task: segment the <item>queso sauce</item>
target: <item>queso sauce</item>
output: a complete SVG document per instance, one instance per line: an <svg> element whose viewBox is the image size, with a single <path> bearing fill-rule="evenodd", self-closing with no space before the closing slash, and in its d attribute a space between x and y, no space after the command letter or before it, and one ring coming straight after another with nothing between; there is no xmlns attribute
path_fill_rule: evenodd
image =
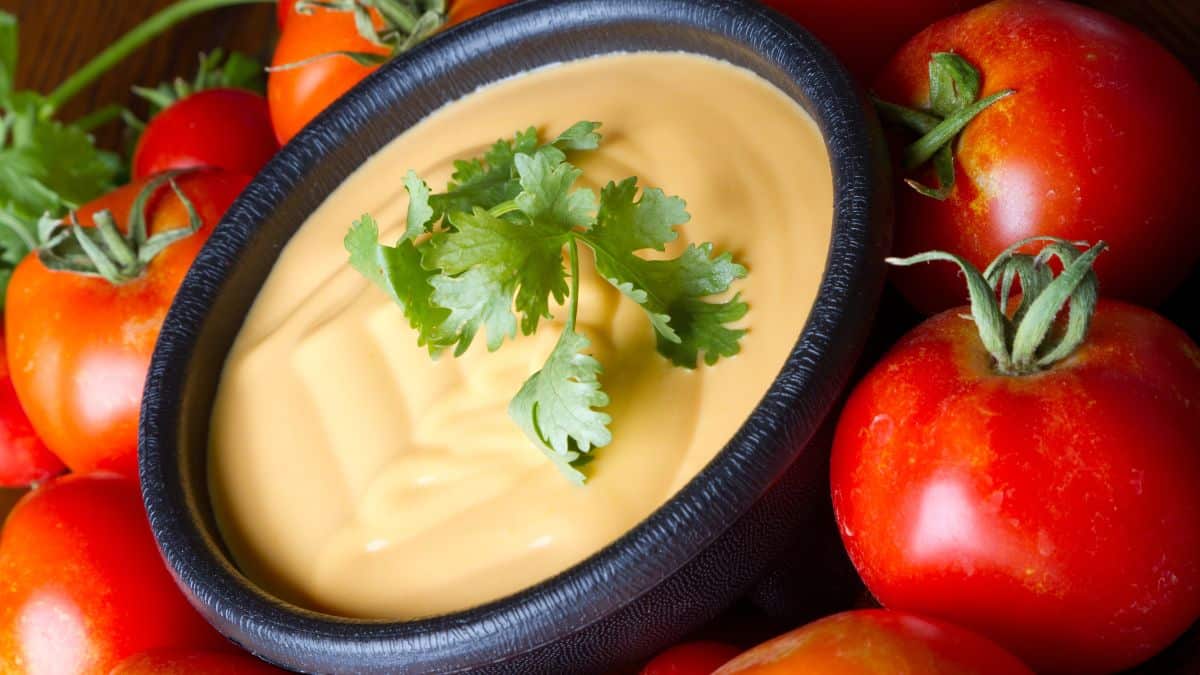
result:
<svg viewBox="0 0 1200 675"><path fill-rule="evenodd" d="M823 274L832 224L832 176L822 138L813 120L785 94L749 71L698 55L648 52L610 55L555 65L486 87L432 114L379 151L327 198L286 246L250 312L224 367L211 424L209 475L220 532L246 576L280 597L313 609L350 617L408 619L465 609L521 590L580 562L639 523L702 469L734 434L767 390L800 333ZM454 159L476 156L497 139L533 124L548 138L582 119L602 121L600 150L572 155L593 189L628 176L686 199L692 218L668 253L675 256L688 241L711 241L750 270L734 287L750 305L739 355L693 371L674 367L655 351L654 335L643 311L583 265L579 322L605 369L600 379L611 398L613 444L597 450L584 486L573 485L529 442L507 414L508 403L553 347L565 310L531 337L521 337L490 354L480 338L463 357L432 360L391 300L350 267L342 241L352 221L368 211L378 219L385 244L398 239L408 204L401 177L411 167L437 191L448 181Z"/></svg>

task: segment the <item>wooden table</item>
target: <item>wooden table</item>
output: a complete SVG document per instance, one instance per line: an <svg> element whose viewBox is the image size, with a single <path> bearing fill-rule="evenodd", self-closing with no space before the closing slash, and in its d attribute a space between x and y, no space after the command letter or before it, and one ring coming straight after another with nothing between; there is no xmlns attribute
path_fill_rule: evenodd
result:
<svg viewBox="0 0 1200 675"><path fill-rule="evenodd" d="M21 24L19 87L48 91L115 38L172 0L0 0L0 7L19 16ZM273 3L220 10L193 19L156 39L65 107L62 119L71 119L110 103L131 104L130 86L149 85L194 72L198 53L218 47L237 50L267 60L276 35ZM1088 0L1083 3L1103 9L1133 23L1160 41L1200 77L1200 0ZM1195 311L1200 293L1200 269L1165 308L1165 313L1200 339L1200 312ZM1194 628L1189 640L1153 665L1137 673L1196 673L1200 663L1200 638ZM772 626L755 625L757 620L739 616L730 622L740 641L752 642L780 629ZM885 298L885 317L892 323L880 331L877 342L885 342L914 318L907 315L891 316L887 306L902 306L898 297ZM120 140L120 130L112 126L97 133L105 146L116 147ZM0 518L15 494L0 489ZM719 634L728 639L727 628Z"/></svg>

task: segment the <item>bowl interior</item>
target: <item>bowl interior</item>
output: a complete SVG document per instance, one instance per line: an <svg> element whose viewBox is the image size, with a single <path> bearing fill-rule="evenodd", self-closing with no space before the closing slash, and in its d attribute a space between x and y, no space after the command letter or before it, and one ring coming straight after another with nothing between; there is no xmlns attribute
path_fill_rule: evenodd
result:
<svg viewBox="0 0 1200 675"><path fill-rule="evenodd" d="M521 653L579 630L638 599L663 578L686 564L744 514L799 454L836 399L857 356L880 287L889 216L878 127L847 75L818 42L797 26L755 4L733 0L531 0L442 35L384 67L330 109L286 147L249 186L214 233L188 275L165 322L146 387L140 434L141 479L152 527L173 573L203 612L223 633L275 661L287 663L289 654L324 648L333 663L369 665L389 657L438 668L491 662L500 654ZM817 121L826 140L835 179L835 222L825 277L805 329L771 389L741 431L698 477L644 523L582 564L524 592L466 612L412 622L359 621L323 615L284 603L258 589L235 569L220 541L207 491L205 460L211 408L223 362L257 293L289 238L327 195L372 154L428 114L486 84L552 63L619 51L685 51L716 57L754 71L800 103ZM516 619L523 624L516 635L496 629Z"/></svg>

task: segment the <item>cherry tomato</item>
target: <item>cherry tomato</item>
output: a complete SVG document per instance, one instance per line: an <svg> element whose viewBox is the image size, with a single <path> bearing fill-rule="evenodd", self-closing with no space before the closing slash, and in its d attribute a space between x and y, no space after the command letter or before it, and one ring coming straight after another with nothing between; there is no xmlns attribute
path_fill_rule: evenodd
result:
<svg viewBox="0 0 1200 675"><path fill-rule="evenodd" d="M316 8L309 14L291 13L288 17L272 60L272 70L268 79L267 97L276 135L280 143L285 143L327 107L378 67L374 65L364 65L336 52L352 52L388 56L391 50L369 41L358 32L353 15L348 12ZM464 0L450 3L444 29L511 2L513 0ZM375 12L377 29L384 24Z"/></svg>
<svg viewBox="0 0 1200 675"><path fill-rule="evenodd" d="M109 473L57 478L24 497L10 514L0 542L0 662L8 664L4 672L49 673L105 673L130 655L153 649L183 647L226 649L228 644L196 613L175 585L161 559L150 530L136 482Z"/></svg>
<svg viewBox="0 0 1200 675"><path fill-rule="evenodd" d="M208 169L182 175L175 180L197 210L203 225L197 233L171 245L154 258L138 278L117 286L101 278L48 269L34 253L21 262L13 273L7 296L8 359L16 392L34 427L47 446L75 472L105 469L136 477L137 419L148 365L164 316L188 268L216 223L249 180L245 177ZM164 185L146 207L149 234L188 226L188 212L173 191ZM84 206L75 216L81 224L89 225L97 211L109 209L122 228L127 224L131 203L147 182L143 180L114 191Z"/></svg>
<svg viewBox="0 0 1200 675"><path fill-rule="evenodd" d="M514 0L453 0L449 5L449 10L444 28L448 28L476 17L503 6L510 4Z"/></svg>
<svg viewBox="0 0 1200 675"><path fill-rule="evenodd" d="M111 671L110 675L277 675L285 672L247 655L207 651L189 650L162 650L139 654L126 660Z"/></svg>
<svg viewBox="0 0 1200 675"><path fill-rule="evenodd" d="M893 675L899 673L930 675L1033 675L1031 671L1016 658L988 640L956 626L906 613L886 610L856 610L827 617L755 647L719 669L716 675L790 675L804 673L839 675Z"/></svg>
<svg viewBox="0 0 1200 675"><path fill-rule="evenodd" d="M1044 673L1107 673L1131 667L1164 648L1200 616L1200 417L1200 350L1183 332L1153 312L1119 302L1101 300L1085 342L1067 358L1028 376L997 373L972 321L955 309L928 319L900 341L857 386L841 415L833 449L831 477L834 507L848 552L868 588L885 606L942 618L991 638Z"/></svg>
<svg viewBox="0 0 1200 675"><path fill-rule="evenodd" d="M255 175L278 150L266 99L252 92L238 89L209 89L192 94L174 103L152 119L139 140L132 162L133 177L142 178L167 170L212 167L250 176Z"/></svg>
<svg viewBox="0 0 1200 675"><path fill-rule="evenodd" d="M765 4L794 19L823 41L854 75L868 82L878 74L896 51L912 36L935 21L982 4L983 0L867 0L760 0Z"/></svg>
<svg viewBox="0 0 1200 675"><path fill-rule="evenodd" d="M271 117L278 142L285 143L334 101L373 71L377 66L362 65L349 57L334 53L339 51L387 55L389 50L373 43L359 34L352 13L317 8L310 14L292 13L283 29L272 60L273 71L268 76L267 95Z"/></svg>
<svg viewBox="0 0 1200 675"><path fill-rule="evenodd" d="M1191 123L1200 107L1200 84L1164 48L1129 25L1096 10L1057 0L1000 0L931 26L905 45L874 84L880 99L921 109L929 105L929 60L934 52L955 52L981 71L983 97L1008 88L1016 92L974 117L955 144L956 185L945 201L928 198L901 184L897 189L896 253L904 256L931 249L950 251L982 266L1013 241L1036 235L1052 235L1071 240L1107 241L1112 249L1095 267L1106 295L1147 305L1159 304L1200 259L1200 237L1195 236L1195 195L1200 193L1200 173L1194 166L1200 151L1200 125ZM897 272L892 278L916 308L930 314L959 304L960 281L951 267L927 266ZM917 177L929 185L932 176L920 172Z"/></svg>
<svg viewBox="0 0 1200 675"><path fill-rule="evenodd" d="M47 449L35 432L29 419L19 401L8 370L3 326L0 324L0 487L19 487L42 481L61 473L65 468L61 461Z"/></svg>
<svg viewBox="0 0 1200 675"><path fill-rule="evenodd" d="M741 650L731 645L719 642L699 641L675 646L661 653L651 661L640 671L640 675L709 675L739 654Z"/></svg>

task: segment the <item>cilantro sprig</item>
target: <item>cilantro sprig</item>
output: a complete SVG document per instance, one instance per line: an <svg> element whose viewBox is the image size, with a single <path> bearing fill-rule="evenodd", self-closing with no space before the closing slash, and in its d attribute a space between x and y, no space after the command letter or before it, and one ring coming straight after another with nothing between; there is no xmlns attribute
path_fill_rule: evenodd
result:
<svg viewBox="0 0 1200 675"><path fill-rule="evenodd" d="M533 127L498 142L480 158L458 161L446 191L436 194L411 170L403 181L410 198L405 231L394 246L380 245L378 223L368 213L353 224L344 241L352 267L382 289L402 308L418 339L434 355L451 348L455 356L463 354L482 331L490 351L498 350L508 338L536 333L542 319L553 319L552 305L568 304L565 325L546 363L524 383L509 405L509 413L528 438L570 478L580 484L587 478L579 468L592 458L592 451L611 443L610 416L600 411L610 402L601 384L602 365L587 352L590 342L577 328L581 245L592 250L598 274L643 308L657 336L657 351L678 367L695 368L701 359L709 366L737 353L744 330L730 325L744 317L748 308L738 295L726 300L716 299L747 273L728 253L714 254L712 243L691 244L676 258L650 260L638 254L643 251L663 252L689 218L684 201L657 188L640 188L635 177L605 186L599 194L578 185L583 171L568 161L567 152L595 150L601 144L596 122L579 122L550 142L542 143Z"/></svg>

